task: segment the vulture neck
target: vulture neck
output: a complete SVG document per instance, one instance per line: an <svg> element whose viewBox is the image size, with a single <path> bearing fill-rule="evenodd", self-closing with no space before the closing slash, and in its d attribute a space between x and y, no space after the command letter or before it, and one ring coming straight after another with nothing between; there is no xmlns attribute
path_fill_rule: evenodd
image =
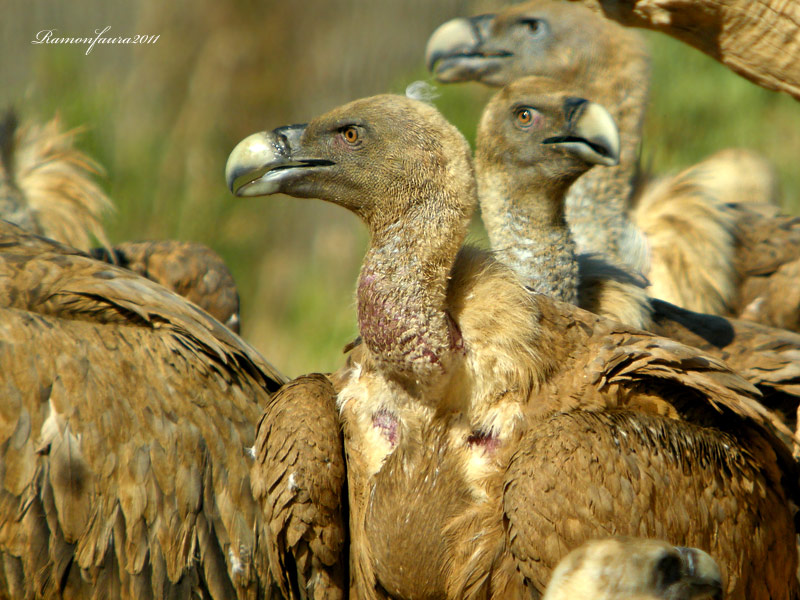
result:
<svg viewBox="0 0 800 600"><path fill-rule="evenodd" d="M566 208L567 220L581 252L590 252L609 257L620 264L628 265L639 271L647 272L647 258L643 239L628 215L638 174L638 157L642 126L649 88L649 59L639 39L636 35L614 55L623 56L627 60L604 66L591 65L583 78L588 82L600 82L602 86L590 83L585 86L587 98L605 106L616 120L620 134L620 162L617 166L592 169L577 180L567 193Z"/></svg>
<svg viewBox="0 0 800 600"><path fill-rule="evenodd" d="M474 207L475 191L470 189L473 201L468 210L442 208L448 205L438 200L435 191L428 197L416 198L407 214L384 225L371 228L371 240L359 278L357 292L357 309L360 335L380 366L388 375L416 386L423 385L447 372L453 357L463 349L460 332L445 308L449 274L466 233L470 213Z"/></svg>
<svg viewBox="0 0 800 600"><path fill-rule="evenodd" d="M579 279L576 246L565 219L564 196L572 180L557 179L548 175L541 164L533 167L538 175L534 178L521 177L507 168L481 168L478 164L480 206L492 248L500 260L513 269L528 287L537 292L562 301L577 304Z"/></svg>

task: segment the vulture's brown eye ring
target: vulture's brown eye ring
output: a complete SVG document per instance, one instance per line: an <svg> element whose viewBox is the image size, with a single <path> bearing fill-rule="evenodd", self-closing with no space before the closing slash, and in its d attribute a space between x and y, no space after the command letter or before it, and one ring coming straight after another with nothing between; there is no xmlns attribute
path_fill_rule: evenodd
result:
<svg viewBox="0 0 800 600"><path fill-rule="evenodd" d="M357 128L353 126L348 126L343 129L341 133L345 141L350 144L357 144L360 138Z"/></svg>
<svg viewBox="0 0 800 600"><path fill-rule="evenodd" d="M532 126L537 120L538 113L531 108L527 107L520 107L514 111L515 120L515 124L519 127L524 129Z"/></svg>

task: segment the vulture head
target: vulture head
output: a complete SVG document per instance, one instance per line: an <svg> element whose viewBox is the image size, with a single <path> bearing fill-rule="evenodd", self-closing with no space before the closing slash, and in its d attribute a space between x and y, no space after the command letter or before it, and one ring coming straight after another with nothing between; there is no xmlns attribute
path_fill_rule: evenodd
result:
<svg viewBox="0 0 800 600"><path fill-rule="evenodd" d="M562 560L554 571L543 600L564 600L578 598L590 600L721 600L723 587L720 570L713 558L703 551L695 548L674 547L661 540L629 538L616 538L589 542L573 551Z"/></svg>
<svg viewBox="0 0 800 600"><path fill-rule="evenodd" d="M296 197L323 199L340 205L359 215L374 233L398 222L403 215L416 212L434 218L439 211L470 214L473 208L470 194L455 193L455 190L475 189L469 147L461 134L431 105L402 96L380 95L354 101L324 114L307 124L291 125L251 135L240 142L230 154L226 167L226 178L231 191L238 196L257 196L281 193Z"/></svg>
<svg viewBox="0 0 800 600"><path fill-rule="evenodd" d="M489 14L468 18L458 18L448 21L437 28L428 41L425 54L427 67L440 82L451 83L472 80L493 86L501 86L526 75L538 75L567 80L578 80L593 62L610 62L619 49L617 44L606 42L613 25L582 6L548 0L535 0L510 7L499 14Z"/></svg>
<svg viewBox="0 0 800 600"><path fill-rule="evenodd" d="M391 376L416 389L439 384L451 363L461 356L460 338L446 312L447 275L466 234L468 222L477 203L476 185L469 146L461 134L431 105L402 96L382 95L350 102L323 115L304 125L294 125L252 135L238 144L227 160L226 177L232 192L240 197L282 193L297 197L316 197L342 206L358 215L370 229L370 242L357 285L358 330L365 345Z"/></svg>
<svg viewBox="0 0 800 600"><path fill-rule="evenodd" d="M537 77L529 77L514 82L499 92L487 105L478 128L476 162L479 174L499 168L521 180L527 180L526 172L530 173L536 181L568 185L594 165L616 165L619 160L620 138L614 120L604 107L563 91L563 86L551 80Z"/></svg>

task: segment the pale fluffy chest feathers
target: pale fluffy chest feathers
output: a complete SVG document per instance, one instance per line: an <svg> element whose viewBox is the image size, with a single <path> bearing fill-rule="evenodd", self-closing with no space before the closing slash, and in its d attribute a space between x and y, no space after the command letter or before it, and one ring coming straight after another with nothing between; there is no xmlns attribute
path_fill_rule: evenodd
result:
<svg viewBox="0 0 800 600"><path fill-rule="evenodd" d="M459 329L464 348L451 360L445 373L429 381L403 382L387 375L367 349L362 347L345 374L338 402L344 419L352 430L354 446L364 446L363 460L369 474L377 474L383 461L409 432L418 431L436 421L447 421L452 443L457 447L474 438L501 441L510 435L532 390L540 385L555 367L542 346L552 341L543 339L537 309L528 292L508 269L483 252L467 248L461 251L452 270L447 297L447 312Z"/></svg>
<svg viewBox="0 0 800 600"><path fill-rule="evenodd" d="M365 544L364 559L386 590L399 595L420 597L441 591L443 565L448 561L447 530L466 508L484 504L501 478L504 464L520 428L524 407L532 394L555 368L542 355L537 309L525 288L509 270L483 253L463 249L451 273L446 310L463 335L464 347L443 375L432 382L402 383L386 375L363 345L351 358L351 365L344 375L338 401L344 426L350 478L354 546ZM393 573L400 564L410 572L419 572L419 557L428 557L431 580L414 584L429 587L424 590L406 590ZM416 540L412 550L398 557L399 548L409 548L409 539Z"/></svg>

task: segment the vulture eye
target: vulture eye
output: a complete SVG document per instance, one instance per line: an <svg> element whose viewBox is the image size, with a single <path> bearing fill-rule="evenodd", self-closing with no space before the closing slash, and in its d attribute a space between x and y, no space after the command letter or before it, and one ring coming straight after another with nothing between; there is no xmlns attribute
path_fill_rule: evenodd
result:
<svg viewBox="0 0 800 600"><path fill-rule="evenodd" d="M521 24L527 27L528 31L531 35L537 36L542 34L545 32L546 28L545 24L542 20L534 18L528 18L520 21Z"/></svg>
<svg viewBox="0 0 800 600"><path fill-rule="evenodd" d="M535 110L529 107L521 107L516 109L514 113L515 123L516 126L522 129L528 129L539 121L539 113Z"/></svg>
<svg viewBox="0 0 800 600"><path fill-rule="evenodd" d="M341 134L345 141L350 145L354 145L358 143L360 139L359 132L355 126L347 126L341 130Z"/></svg>

